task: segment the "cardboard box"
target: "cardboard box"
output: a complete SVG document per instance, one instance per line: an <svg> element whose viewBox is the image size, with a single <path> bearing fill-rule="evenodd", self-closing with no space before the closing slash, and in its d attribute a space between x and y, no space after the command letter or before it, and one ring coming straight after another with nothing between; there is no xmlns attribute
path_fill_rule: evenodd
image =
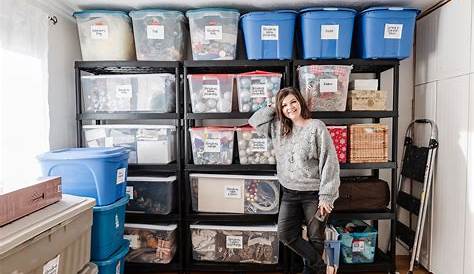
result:
<svg viewBox="0 0 474 274"><path fill-rule="evenodd" d="M352 90L378 90L378 79L356 79L352 81L350 81L349 85L349 89Z"/></svg>
<svg viewBox="0 0 474 274"><path fill-rule="evenodd" d="M39 179L36 184L6 193L0 192L0 226L4 225L29 214L61 200L62 196L61 183L61 177L44 177L46 178Z"/></svg>

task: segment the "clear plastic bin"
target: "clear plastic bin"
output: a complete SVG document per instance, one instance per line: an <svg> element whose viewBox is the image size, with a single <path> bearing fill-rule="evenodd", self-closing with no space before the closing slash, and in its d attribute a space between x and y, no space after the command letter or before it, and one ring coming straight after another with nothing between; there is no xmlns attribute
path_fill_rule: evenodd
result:
<svg viewBox="0 0 474 274"><path fill-rule="evenodd" d="M196 74L187 76L189 83L189 89L191 97L192 108L192 112L197 113L203 113L216 112L227 113L232 111L233 82L234 76L233 74Z"/></svg>
<svg viewBox="0 0 474 274"><path fill-rule="evenodd" d="M271 264L277 264L279 257L279 243L276 225L264 226L223 226L201 225L190 225L192 240L192 247L193 259L199 261L229 262L242 263Z"/></svg>
<svg viewBox="0 0 474 274"><path fill-rule="evenodd" d="M83 125L85 144L89 147L110 147L119 146L129 149L129 163L148 164L168 164L176 159L175 149L176 127L165 125Z"/></svg>
<svg viewBox="0 0 474 274"><path fill-rule="evenodd" d="M275 151L272 141L269 137L263 134L258 134L254 128L250 127L242 127L237 129L239 156L240 164L276 164Z"/></svg>
<svg viewBox="0 0 474 274"><path fill-rule="evenodd" d="M186 19L182 13L177 11L173 11L156 9L143 9L145 10L132 11L128 14L132 18L137 57L137 60L164 61L180 61L185 59L186 50L185 47L185 30L186 26L185 23Z"/></svg>
<svg viewBox="0 0 474 274"><path fill-rule="evenodd" d="M211 164L215 164L228 165L232 164L233 154L234 128L224 127L199 127L189 129L191 137L194 164L198 165Z"/></svg>
<svg viewBox="0 0 474 274"><path fill-rule="evenodd" d="M192 209L196 212L237 213L242 214L277 214L278 210L280 193L278 179L274 176L238 175L216 174L190 174L192 201Z"/></svg>
<svg viewBox="0 0 474 274"><path fill-rule="evenodd" d="M131 21L130 17L124 12L120 11L96 10L86 10L73 13L77 23L83 61L93 61L110 60L123 61L135 59L135 49L132 30Z"/></svg>
<svg viewBox="0 0 474 274"><path fill-rule="evenodd" d="M175 254L177 248L176 237L177 224L165 225L127 224L125 226L125 232L124 237L130 241L130 250L125 259L127 262L148 263L155 263L166 264L171 262Z"/></svg>
<svg viewBox="0 0 474 274"><path fill-rule="evenodd" d="M345 111L347 98L349 77L353 66L329 65L311 65L309 66L303 66L298 68L299 85L302 94L305 99L310 111Z"/></svg>
<svg viewBox="0 0 474 274"><path fill-rule="evenodd" d="M175 196L175 186L176 176L164 177L133 177L127 176L127 185L126 189L130 199L126 208L127 212L134 212L152 214L160 214L165 215L171 213L174 209L176 202L174 198Z"/></svg>
<svg viewBox="0 0 474 274"><path fill-rule="evenodd" d="M270 102L275 103L275 97L278 91L280 90L282 74L262 71L254 71L235 75L237 82L237 86L239 105L239 112L254 112L265 106Z"/></svg>
<svg viewBox="0 0 474 274"><path fill-rule="evenodd" d="M370 263L374 263L375 250L377 246L377 231L374 227L370 226L362 221L354 220L351 222L336 226L336 230L340 235L341 251L343 262L347 264Z"/></svg>
<svg viewBox="0 0 474 274"><path fill-rule="evenodd" d="M236 50L238 27L239 17L240 15L238 11L233 9L206 8L202 9L191 10L185 13L189 20L190 31L193 60L234 60L236 57Z"/></svg>
<svg viewBox="0 0 474 274"><path fill-rule="evenodd" d="M168 113L175 112L176 100L175 75L167 73L160 74L137 74L129 75L125 74L119 75L100 75L82 76L81 81L83 96L84 112L104 112L127 111L138 111L164 113Z"/></svg>

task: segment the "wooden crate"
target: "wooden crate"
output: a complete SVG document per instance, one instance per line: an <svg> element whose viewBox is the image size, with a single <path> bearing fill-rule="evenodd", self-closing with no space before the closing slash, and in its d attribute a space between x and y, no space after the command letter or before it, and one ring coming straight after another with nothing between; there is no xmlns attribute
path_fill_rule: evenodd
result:
<svg viewBox="0 0 474 274"><path fill-rule="evenodd" d="M350 126L349 151L349 163L388 162L388 126L380 124L355 124Z"/></svg>
<svg viewBox="0 0 474 274"><path fill-rule="evenodd" d="M386 110L386 92L378 90L352 90L348 92L347 110Z"/></svg>

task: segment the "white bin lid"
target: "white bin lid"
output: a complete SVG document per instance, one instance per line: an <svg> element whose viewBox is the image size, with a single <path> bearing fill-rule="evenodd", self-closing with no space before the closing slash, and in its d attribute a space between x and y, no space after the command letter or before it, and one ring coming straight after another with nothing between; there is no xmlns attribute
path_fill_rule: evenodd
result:
<svg viewBox="0 0 474 274"><path fill-rule="evenodd" d="M133 228L142 229L157 230L168 231L172 231L176 230L177 226L176 224L162 225L156 225L142 224L126 223L124 224L125 228Z"/></svg>
<svg viewBox="0 0 474 274"><path fill-rule="evenodd" d="M176 126L168 125L155 125L135 124L111 124L107 125L83 125L83 129L96 129L100 128L121 129L165 129L176 130Z"/></svg>
<svg viewBox="0 0 474 274"><path fill-rule="evenodd" d="M146 177L134 176L130 177L131 176L127 177L127 181L134 182L172 182L176 180L176 176L162 177Z"/></svg>
<svg viewBox="0 0 474 274"><path fill-rule="evenodd" d="M83 79L89 79L107 78L105 79L112 78L121 78L119 79L128 78L136 78L155 77L161 77L174 78L176 77L172 74L168 73L159 73L155 74L125 74L97 75L84 75L80 77Z"/></svg>
<svg viewBox="0 0 474 274"><path fill-rule="evenodd" d="M215 230L220 230L241 231L246 231L265 232L276 232L277 230L277 225L254 226L228 226L208 225L190 225L190 228L193 229Z"/></svg>
<svg viewBox="0 0 474 274"><path fill-rule="evenodd" d="M262 180L277 180L279 179L275 176L270 176L250 175L242 175L222 174L209 174L197 173L193 173L189 175L192 178L212 178L233 179L241 179Z"/></svg>

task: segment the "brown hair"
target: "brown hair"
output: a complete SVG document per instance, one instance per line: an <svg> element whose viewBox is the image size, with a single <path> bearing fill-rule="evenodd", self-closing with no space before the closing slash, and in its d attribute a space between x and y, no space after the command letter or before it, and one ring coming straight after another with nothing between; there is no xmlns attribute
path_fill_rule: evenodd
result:
<svg viewBox="0 0 474 274"><path fill-rule="evenodd" d="M289 119L283 114L282 103L285 97L289 95L294 95L299 103L301 108L301 116L305 119L311 118L311 114L308 108L304 99L299 90L293 87L285 87L278 92L276 98L276 112L278 120L280 120L280 133L282 137L292 134L293 122Z"/></svg>

